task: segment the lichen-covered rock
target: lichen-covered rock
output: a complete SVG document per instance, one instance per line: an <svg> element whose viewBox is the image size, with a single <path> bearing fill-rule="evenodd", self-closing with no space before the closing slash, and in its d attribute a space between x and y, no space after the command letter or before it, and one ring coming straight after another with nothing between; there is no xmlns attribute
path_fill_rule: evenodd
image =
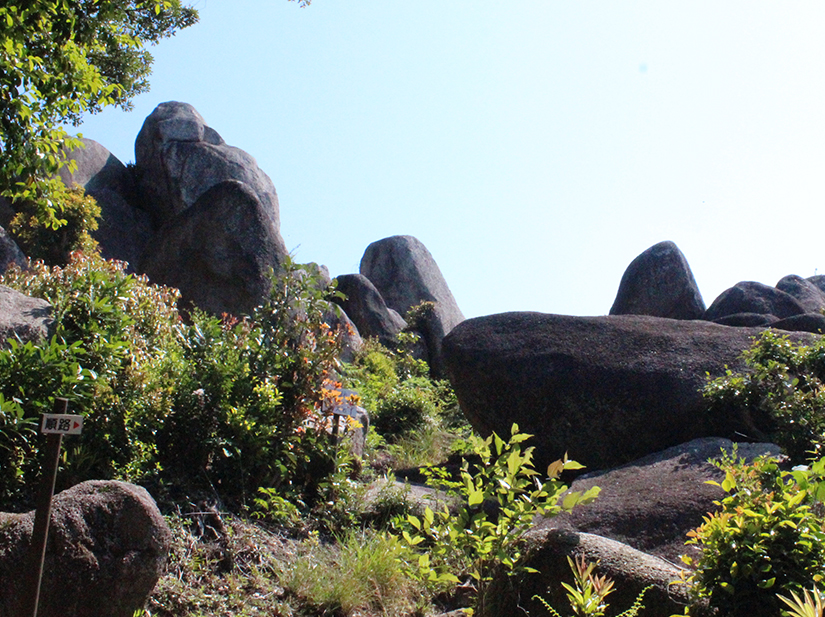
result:
<svg viewBox="0 0 825 617"><path fill-rule="evenodd" d="M89 481L75 486L54 496L50 530L38 613L38 617L133 617L136 610L142 608L164 568L172 535L150 495L143 488L121 482L107 481ZM30 546L34 516L34 511L26 514L0 514L0 614L4 617L31 617L24 614L25 585L32 561Z"/></svg>

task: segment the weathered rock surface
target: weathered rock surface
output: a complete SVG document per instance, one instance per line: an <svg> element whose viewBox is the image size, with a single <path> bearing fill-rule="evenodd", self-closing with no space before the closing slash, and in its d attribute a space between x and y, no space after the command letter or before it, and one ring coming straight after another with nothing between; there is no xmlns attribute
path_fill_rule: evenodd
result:
<svg viewBox="0 0 825 617"><path fill-rule="evenodd" d="M787 293L761 283L750 281L742 281L725 291L717 297L705 313L704 318L709 321L714 321L722 317L739 313L747 313L770 314L782 319L807 312L798 300Z"/></svg>
<svg viewBox="0 0 825 617"><path fill-rule="evenodd" d="M73 173L65 166L60 171L59 176L67 187L81 186L89 196L94 197L101 209L101 217L99 228L92 236L98 241L103 258L127 261L134 268L152 233L151 217L128 199L136 196L133 176L122 162L98 142L83 138L83 145L68 153L67 158L76 162L77 168Z"/></svg>
<svg viewBox="0 0 825 617"><path fill-rule="evenodd" d="M137 170L140 178L139 185L146 205L159 227L195 204L202 195L214 186L228 180L235 180L246 184L261 204L261 209L271 220L272 226L278 233L277 240L282 254L287 254L279 234L279 209L276 191L269 177L260 169L252 156L237 148L227 145L217 132L208 126L198 112L189 103L167 102L159 105L146 119L135 144Z"/></svg>
<svg viewBox="0 0 825 617"><path fill-rule="evenodd" d="M27 262L26 257L18 246L14 241L2 227L0 227L0 274L3 274L11 264L15 264L22 269L27 268Z"/></svg>
<svg viewBox="0 0 825 617"><path fill-rule="evenodd" d="M825 293L814 284L808 280L796 275L789 275L782 278L776 285L776 289L787 293L796 299L808 313L815 313L820 311L825 305Z"/></svg>
<svg viewBox="0 0 825 617"><path fill-rule="evenodd" d="M815 275L807 278L806 280L813 284L819 289L825 293L825 275L819 275Z"/></svg>
<svg viewBox="0 0 825 617"><path fill-rule="evenodd" d="M249 313L268 295L271 282L267 274L270 268L278 268L285 254L280 236L271 217L255 192L242 182L231 180L217 184L201 195L195 204L179 214L158 232L140 262L140 271L147 274L153 282L177 287L181 292L183 299L217 315L225 312L234 314Z"/></svg>
<svg viewBox="0 0 825 617"><path fill-rule="evenodd" d="M364 337L376 337L383 344L389 347L395 345L397 336L407 325L403 318L394 310L389 308L379 292L366 276L359 274L345 274L337 277L337 289L346 295L346 299L338 299L334 300L344 311L357 327L360 334Z"/></svg>
<svg viewBox="0 0 825 617"><path fill-rule="evenodd" d="M737 327L764 327L774 323L779 320L775 315L755 313L736 313L731 315L727 315L713 320L713 322L722 325Z"/></svg>
<svg viewBox="0 0 825 617"><path fill-rule="evenodd" d="M745 368L739 356L763 330L754 328L733 328L700 321L682 321L643 316L576 317L534 313L508 313L466 320L444 338L444 359L463 412L481 434L509 435L512 423L517 422L522 431L534 435L538 468L567 453L591 469L607 469L700 437L750 434L745 418L710 416L700 392L708 374L718 377L727 366L736 371ZM811 334L791 333L792 340L811 341Z"/></svg>
<svg viewBox="0 0 825 617"><path fill-rule="evenodd" d="M652 246L633 260L623 275L615 301L610 311L611 315L631 314L636 315L646 315L676 319L700 319L705 312L706 308L691 270L683 254L673 242L665 241Z"/></svg>
<svg viewBox="0 0 825 617"><path fill-rule="evenodd" d="M621 542L643 552L677 563L684 553L698 558L699 550L693 546L685 546L687 532L701 525L705 515L719 508L713 503L726 495L720 487L706 484L710 480L721 482L725 475L708 461L719 457L722 451L733 452L734 442L721 438L702 438L647 456L615 469L590 473L575 480L569 490L583 492L596 485L602 489L595 501L553 518L543 520L536 526L565 529L595 534ZM773 444L743 444L737 444L736 455L749 461L762 455L781 456L779 447Z"/></svg>
<svg viewBox="0 0 825 617"><path fill-rule="evenodd" d="M642 589L650 585L654 586L644 595L645 610L639 613L647 617L670 617L675 614L681 614L688 601L685 585L679 584L681 569L661 559L641 552L619 542L591 534L554 529L537 529L527 534L528 555L526 565L538 570L538 574L526 577L514 589L511 580L496 580L491 599L497 604L491 613L499 617L522 617L526 615L547 615L546 609L533 597L538 594L563 615L569 614L569 604L561 581L573 585L573 580L567 557L583 556L587 562L599 562L596 573L610 577L615 583L615 590L608 598L611 615L629 609Z"/></svg>
<svg viewBox="0 0 825 617"><path fill-rule="evenodd" d="M27 296L4 285L0 285L0 343L5 343L10 337L17 336L23 341L33 341L49 337L54 322L51 313L51 305L43 300Z"/></svg>
<svg viewBox="0 0 825 617"><path fill-rule="evenodd" d="M368 278L378 290L388 306L402 315L406 315L409 309L425 301L434 302L434 310L425 315L422 323L416 327L422 334L428 348L430 366L433 373L439 376L444 371L441 350L441 340L464 318L438 266L427 248L413 236L391 236L368 245L360 264L360 273Z"/></svg>
<svg viewBox="0 0 825 617"><path fill-rule="evenodd" d="M89 481L55 495L38 615L44 617L132 617L135 611L143 606L162 572L171 540L171 533L150 495L142 488L121 482L105 481ZM4 617L30 617L23 614L25 574L29 573L30 547L34 512L24 514L0 514L0 614Z"/></svg>
<svg viewBox="0 0 825 617"><path fill-rule="evenodd" d="M818 334L825 333L825 316L821 313L818 312L814 313L807 313L790 317L770 323L771 327L779 330L808 332Z"/></svg>

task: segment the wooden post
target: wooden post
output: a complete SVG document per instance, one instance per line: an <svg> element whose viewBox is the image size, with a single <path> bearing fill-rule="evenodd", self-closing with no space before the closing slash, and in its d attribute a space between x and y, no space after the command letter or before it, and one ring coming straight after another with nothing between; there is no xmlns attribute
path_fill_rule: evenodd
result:
<svg viewBox="0 0 825 617"><path fill-rule="evenodd" d="M51 512L51 504L54 491L62 441L63 434L48 434L45 457L40 489L35 516L31 547L31 556L30 585L28 595L28 609L22 614L37 617L39 600ZM53 413L60 414L65 414L68 406L68 399L56 398L54 402Z"/></svg>

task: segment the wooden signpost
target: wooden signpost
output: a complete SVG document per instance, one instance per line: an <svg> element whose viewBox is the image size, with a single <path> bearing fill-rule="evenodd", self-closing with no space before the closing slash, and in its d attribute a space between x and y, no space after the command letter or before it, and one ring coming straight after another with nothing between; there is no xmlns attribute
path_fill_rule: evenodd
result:
<svg viewBox="0 0 825 617"><path fill-rule="evenodd" d="M63 435L74 435L82 433L83 416L67 415L68 399L56 398L53 407L53 414L42 414L41 433L47 434L47 440L43 471L33 528L30 579L30 584L28 596L29 602L28 610L23 613L35 617L37 615L51 512L51 507L60 455Z"/></svg>

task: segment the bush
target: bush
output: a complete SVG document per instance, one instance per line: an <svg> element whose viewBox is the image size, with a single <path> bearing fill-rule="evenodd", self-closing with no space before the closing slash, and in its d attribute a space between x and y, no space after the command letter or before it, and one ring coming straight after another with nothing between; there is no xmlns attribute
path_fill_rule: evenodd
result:
<svg viewBox="0 0 825 617"><path fill-rule="evenodd" d="M720 502L721 510L705 517L705 522L690 534L689 544L697 544L703 553L694 565L688 557L684 560L696 568L690 578L696 599L705 599L723 615L734 617L753 617L763 615L778 615L781 607L776 596L777 590L798 592L821 580L825 561L825 535L821 513L821 500L825 487L821 482L825 468L825 459L821 459L810 469L797 469L792 472L781 471L774 460L758 459L750 465L726 455L717 464L725 473L725 479L720 486L729 494Z"/></svg>
<svg viewBox="0 0 825 617"><path fill-rule="evenodd" d="M485 440L475 436L470 438L478 461L473 468L465 459L457 482L446 481L446 487L457 492L463 501L456 513L450 512L447 506L435 511L427 507L422 517L407 515L406 524L400 523L401 534L407 546L418 551L417 576L436 589L459 583L459 576L467 576L472 581L477 612L481 617L495 614L495 601L488 593L495 573L500 571L510 576L530 570L523 564L522 537L531 528L536 515L551 516L571 509L576 505L591 502L600 490L595 486L583 494L574 492L563 495L568 487L558 480L562 470L582 468L579 464L565 459L548 466L548 477L542 480L532 463L533 447L522 449L522 445L530 436L520 432L514 423L511 436L506 443L495 433ZM437 489L445 488L445 474L436 473L430 485Z"/></svg>
<svg viewBox="0 0 825 617"><path fill-rule="evenodd" d="M809 457L818 457L825 454L825 338L811 345L797 344L769 329L742 355L750 371L742 373L727 372L724 376L711 381L704 387L704 394L710 404L712 414L727 417L739 417L748 438L776 443L796 462L803 462Z"/></svg>
<svg viewBox="0 0 825 617"><path fill-rule="evenodd" d="M42 213L42 208L32 202L23 201L9 226L9 233L27 257L32 260L42 260L51 265L65 265L69 260L72 252L79 251L89 253L96 250L97 244L90 234L98 229L98 220L102 212L93 197L87 196L82 188L67 189L60 183L56 183L54 190L50 192L49 200L62 218L58 219L62 225L56 228L52 227Z"/></svg>
<svg viewBox="0 0 825 617"><path fill-rule="evenodd" d="M423 361L413 359L409 351L402 349L392 351L382 346L375 340L367 341L353 363L346 368L348 385L359 392L361 403L370 414L372 427L383 437L391 443L407 437L413 432L424 429L429 425L445 424L456 425L455 416L460 414L454 393L448 382L430 379L427 364Z"/></svg>
<svg viewBox="0 0 825 617"><path fill-rule="evenodd" d="M20 464L21 459L37 461L38 442L26 424L50 407L55 396L70 398L72 411L85 416L83 436L68 441L63 481L71 483L90 478L124 478L215 491L230 504L239 505L253 498L260 486L276 487L298 499L315 500L320 482L334 469L334 448L327 434L326 410L335 385L332 380L340 347L337 334L323 319L328 291L297 265L288 262L282 275L273 278L272 295L250 318L214 317L194 310L185 324L174 307L179 296L176 290L150 285L146 279L125 274L122 264L75 252L65 268L35 264L28 272L9 271L2 282L53 304L57 327L54 341L14 346L0 352L0 385L2 420L9 429L7 456L0 488L7 495L32 480L36 466Z"/></svg>

